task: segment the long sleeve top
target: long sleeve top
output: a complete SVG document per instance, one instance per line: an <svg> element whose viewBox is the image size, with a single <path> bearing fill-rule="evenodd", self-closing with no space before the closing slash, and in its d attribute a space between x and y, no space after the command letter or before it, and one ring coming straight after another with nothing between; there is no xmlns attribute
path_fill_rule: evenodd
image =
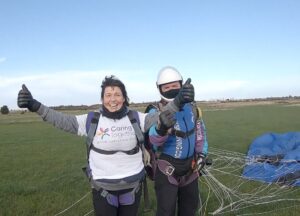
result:
<svg viewBox="0 0 300 216"><path fill-rule="evenodd" d="M208 150L208 145L205 126L204 122L202 118L197 119L194 112L191 104L186 104L181 110L175 113L176 124L174 125L174 129L179 130L185 133L194 130L189 135L185 137L181 137L170 134L165 135L161 136L157 133L156 128L157 124L155 124L150 128L149 133L149 140L156 148L160 146L160 152L168 155L174 158L179 159L184 159L188 158L192 156L196 153L201 153L206 155ZM149 111L151 113L155 112L155 109Z"/></svg>

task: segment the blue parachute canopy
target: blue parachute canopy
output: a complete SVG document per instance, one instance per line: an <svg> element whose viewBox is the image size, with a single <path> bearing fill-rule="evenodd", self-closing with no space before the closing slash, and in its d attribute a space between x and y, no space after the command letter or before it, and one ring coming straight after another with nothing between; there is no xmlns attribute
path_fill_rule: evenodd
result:
<svg viewBox="0 0 300 216"><path fill-rule="evenodd" d="M246 161L247 161L243 171L243 177L248 179L261 181L269 183L277 183L281 185L300 186L300 132L289 132L284 134L268 133L262 135L256 138L250 146L248 152Z"/></svg>

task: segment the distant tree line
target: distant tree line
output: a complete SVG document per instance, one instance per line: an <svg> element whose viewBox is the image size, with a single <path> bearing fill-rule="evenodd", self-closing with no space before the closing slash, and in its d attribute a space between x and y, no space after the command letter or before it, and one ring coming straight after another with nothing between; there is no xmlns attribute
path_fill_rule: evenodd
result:
<svg viewBox="0 0 300 216"><path fill-rule="evenodd" d="M277 101L294 100L299 100L300 98L300 96L287 96L283 97L272 97L260 98L238 99L231 98L229 99L215 100L219 102L225 102L223 103L230 102L247 102L264 101Z"/></svg>
<svg viewBox="0 0 300 216"><path fill-rule="evenodd" d="M2 106L0 111L2 115L3 114L9 114L9 109L7 105L3 105L5 106Z"/></svg>
<svg viewBox="0 0 300 216"><path fill-rule="evenodd" d="M214 100L214 101L223 103L232 102L246 102L265 101L274 101L279 100L277 101L295 100L299 100L300 96L287 96L283 97L272 97L262 98L242 99L236 99L232 98L228 99L224 99ZM94 104L92 105L68 105L52 106L51 108L55 109L56 110L98 110L100 105L101 104ZM131 102L130 105L131 108L138 108L145 107L149 104L155 104L155 100L151 102L143 102L137 103ZM9 109L5 104L1 109L1 113L3 114L7 114L9 113ZM195 101L198 103L204 103L207 101L202 100L200 101Z"/></svg>

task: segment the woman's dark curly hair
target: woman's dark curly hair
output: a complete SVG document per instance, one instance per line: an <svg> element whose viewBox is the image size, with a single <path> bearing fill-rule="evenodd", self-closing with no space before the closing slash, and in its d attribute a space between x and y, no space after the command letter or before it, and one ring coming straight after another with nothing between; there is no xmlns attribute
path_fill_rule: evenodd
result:
<svg viewBox="0 0 300 216"><path fill-rule="evenodd" d="M125 86L122 81L119 80L116 76L112 75L108 76L106 76L102 82L101 87L101 99L103 100L104 95L104 91L106 87L111 86L118 87L120 88L122 93L125 100L124 104L127 106L129 106L129 99L127 95L127 92Z"/></svg>

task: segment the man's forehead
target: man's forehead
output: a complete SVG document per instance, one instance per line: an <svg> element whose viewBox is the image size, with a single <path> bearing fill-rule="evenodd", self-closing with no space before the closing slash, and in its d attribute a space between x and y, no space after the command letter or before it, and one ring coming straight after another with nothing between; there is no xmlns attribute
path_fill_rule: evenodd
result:
<svg viewBox="0 0 300 216"><path fill-rule="evenodd" d="M179 81L175 81L173 82L172 82L161 85L161 87L165 87L170 86L180 85L180 82Z"/></svg>

